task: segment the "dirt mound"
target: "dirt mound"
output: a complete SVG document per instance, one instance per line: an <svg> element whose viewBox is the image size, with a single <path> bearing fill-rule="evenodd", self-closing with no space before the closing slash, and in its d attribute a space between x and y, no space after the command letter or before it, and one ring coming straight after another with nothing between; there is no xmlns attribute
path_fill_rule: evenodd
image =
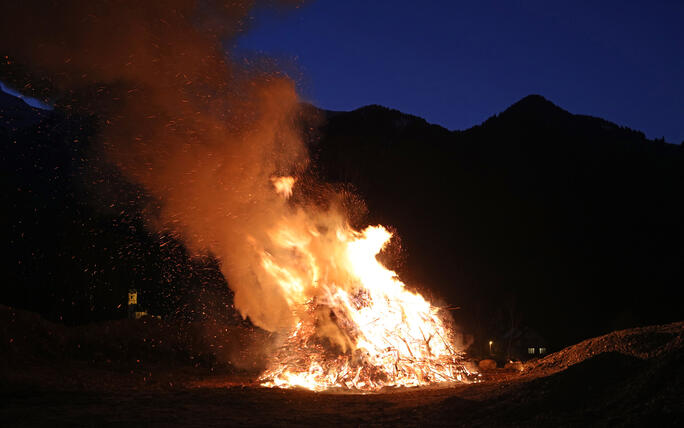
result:
<svg viewBox="0 0 684 428"><path fill-rule="evenodd" d="M529 373L546 374L563 370L573 365L580 363L597 355L607 353L616 353L644 360L655 358L665 354L680 352L684 346L684 321L664 325L660 325L629 329L614 332L594 338L588 339L538 360L534 360L526 364L526 368Z"/></svg>
<svg viewBox="0 0 684 428"><path fill-rule="evenodd" d="M435 425L472 426L682 426L684 422L684 403L681 399L684 382L684 322L630 329L586 340L536 361L527 362L525 371L517 377L509 373L491 377L484 382L460 391L439 403L425 408L418 414Z"/></svg>

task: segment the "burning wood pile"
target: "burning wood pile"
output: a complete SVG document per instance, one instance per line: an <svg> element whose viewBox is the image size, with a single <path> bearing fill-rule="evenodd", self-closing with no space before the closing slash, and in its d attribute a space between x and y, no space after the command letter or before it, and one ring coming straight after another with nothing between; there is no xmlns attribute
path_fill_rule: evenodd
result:
<svg viewBox="0 0 684 428"><path fill-rule="evenodd" d="M294 327L260 380L265 387L301 387L318 391L336 387L367 391L379 390L384 387L417 386L440 382L465 381L469 374L462 364L462 355L454 346L453 333L438 308L433 306L419 294L409 291L394 272L384 267L376 258L392 236L383 226L371 226L359 233L343 222L333 228L301 227L301 223L284 220L271 234L271 248L261 250L263 272L277 283L294 314ZM278 193L289 195L283 189L276 185Z"/></svg>
<svg viewBox="0 0 684 428"><path fill-rule="evenodd" d="M317 336L316 331L315 314L310 319L301 322L273 357L273 362L269 368L260 378L263 386L288 388L299 387L319 391L335 388L363 391L376 391L385 387L418 386L441 382L465 381L470 375L460 363L460 354L451 348L447 354L441 355L431 354L430 344L434 338L421 338L419 343L410 344L409 341L400 337L388 338L387 343L397 338L403 344L399 350L390 345L373 352L366 348L358 348L344 352ZM451 346L445 341L444 346ZM351 328L355 328L346 323Z"/></svg>

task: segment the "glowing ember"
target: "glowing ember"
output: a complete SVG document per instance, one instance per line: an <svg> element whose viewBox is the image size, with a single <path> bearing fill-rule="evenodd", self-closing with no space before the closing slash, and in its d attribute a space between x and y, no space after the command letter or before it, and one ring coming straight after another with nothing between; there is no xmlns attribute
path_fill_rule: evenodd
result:
<svg viewBox="0 0 684 428"><path fill-rule="evenodd" d="M293 329L260 380L264 386L301 387L318 391L336 387L363 390L375 390L390 386L418 386L437 382L462 381L469 374L461 364L461 354L454 348L452 333L437 309L420 295L407 290L394 272L386 268L375 258L392 236L383 226L372 226L359 233L340 221L335 227L302 227L302 214L293 219L286 219L270 234L272 248L261 250L262 265L266 276L276 282L294 315Z"/></svg>

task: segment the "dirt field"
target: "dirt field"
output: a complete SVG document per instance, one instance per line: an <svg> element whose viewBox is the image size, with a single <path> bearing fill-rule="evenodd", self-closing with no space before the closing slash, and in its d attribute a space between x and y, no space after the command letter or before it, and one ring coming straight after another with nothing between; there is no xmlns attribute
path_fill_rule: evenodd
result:
<svg viewBox="0 0 684 428"><path fill-rule="evenodd" d="M321 426L337 425L468 426L684 426L684 322L621 331L585 341L526 365L523 372L496 370L484 372L480 383L391 390L372 394L354 394L342 391L320 393L262 388L255 384L253 371L239 370L188 354L180 340L157 354L139 344L149 344L150 338L129 336L126 348L112 336L106 343L118 343L119 355L110 349L113 359L92 343L104 326L70 329L45 322L34 315L3 308L2 365L0 372L0 420L3 426L191 426L294 425ZM144 325L136 327L137 335L161 334L168 326L160 324L155 326ZM125 322L106 327L107 334L115 336L127 328ZM142 355L148 360L126 361L127 352ZM202 346L195 344L195 351L202 354ZM173 350L175 358L164 358Z"/></svg>

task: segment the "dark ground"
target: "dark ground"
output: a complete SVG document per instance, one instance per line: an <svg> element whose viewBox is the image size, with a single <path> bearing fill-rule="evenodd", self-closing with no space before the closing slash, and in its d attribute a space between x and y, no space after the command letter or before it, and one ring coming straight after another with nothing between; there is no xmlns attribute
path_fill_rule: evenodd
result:
<svg viewBox="0 0 684 428"><path fill-rule="evenodd" d="M681 426L684 421L684 404L682 390L684 383L684 322L619 331L585 341L539 360L527 362L522 372L500 369L484 372L480 383L391 390L375 394L328 393L261 388L252 381L264 359L245 342L259 339L254 332L234 329L215 343L190 332L210 332L215 326L177 325L153 319L133 321L126 320L79 327L66 327L48 322L33 314L2 306L0 393L0 417L3 426L205 426L266 425L381 425L518 426ZM220 353L215 349L219 341L227 345ZM237 369L248 366L250 360L254 369Z"/></svg>

